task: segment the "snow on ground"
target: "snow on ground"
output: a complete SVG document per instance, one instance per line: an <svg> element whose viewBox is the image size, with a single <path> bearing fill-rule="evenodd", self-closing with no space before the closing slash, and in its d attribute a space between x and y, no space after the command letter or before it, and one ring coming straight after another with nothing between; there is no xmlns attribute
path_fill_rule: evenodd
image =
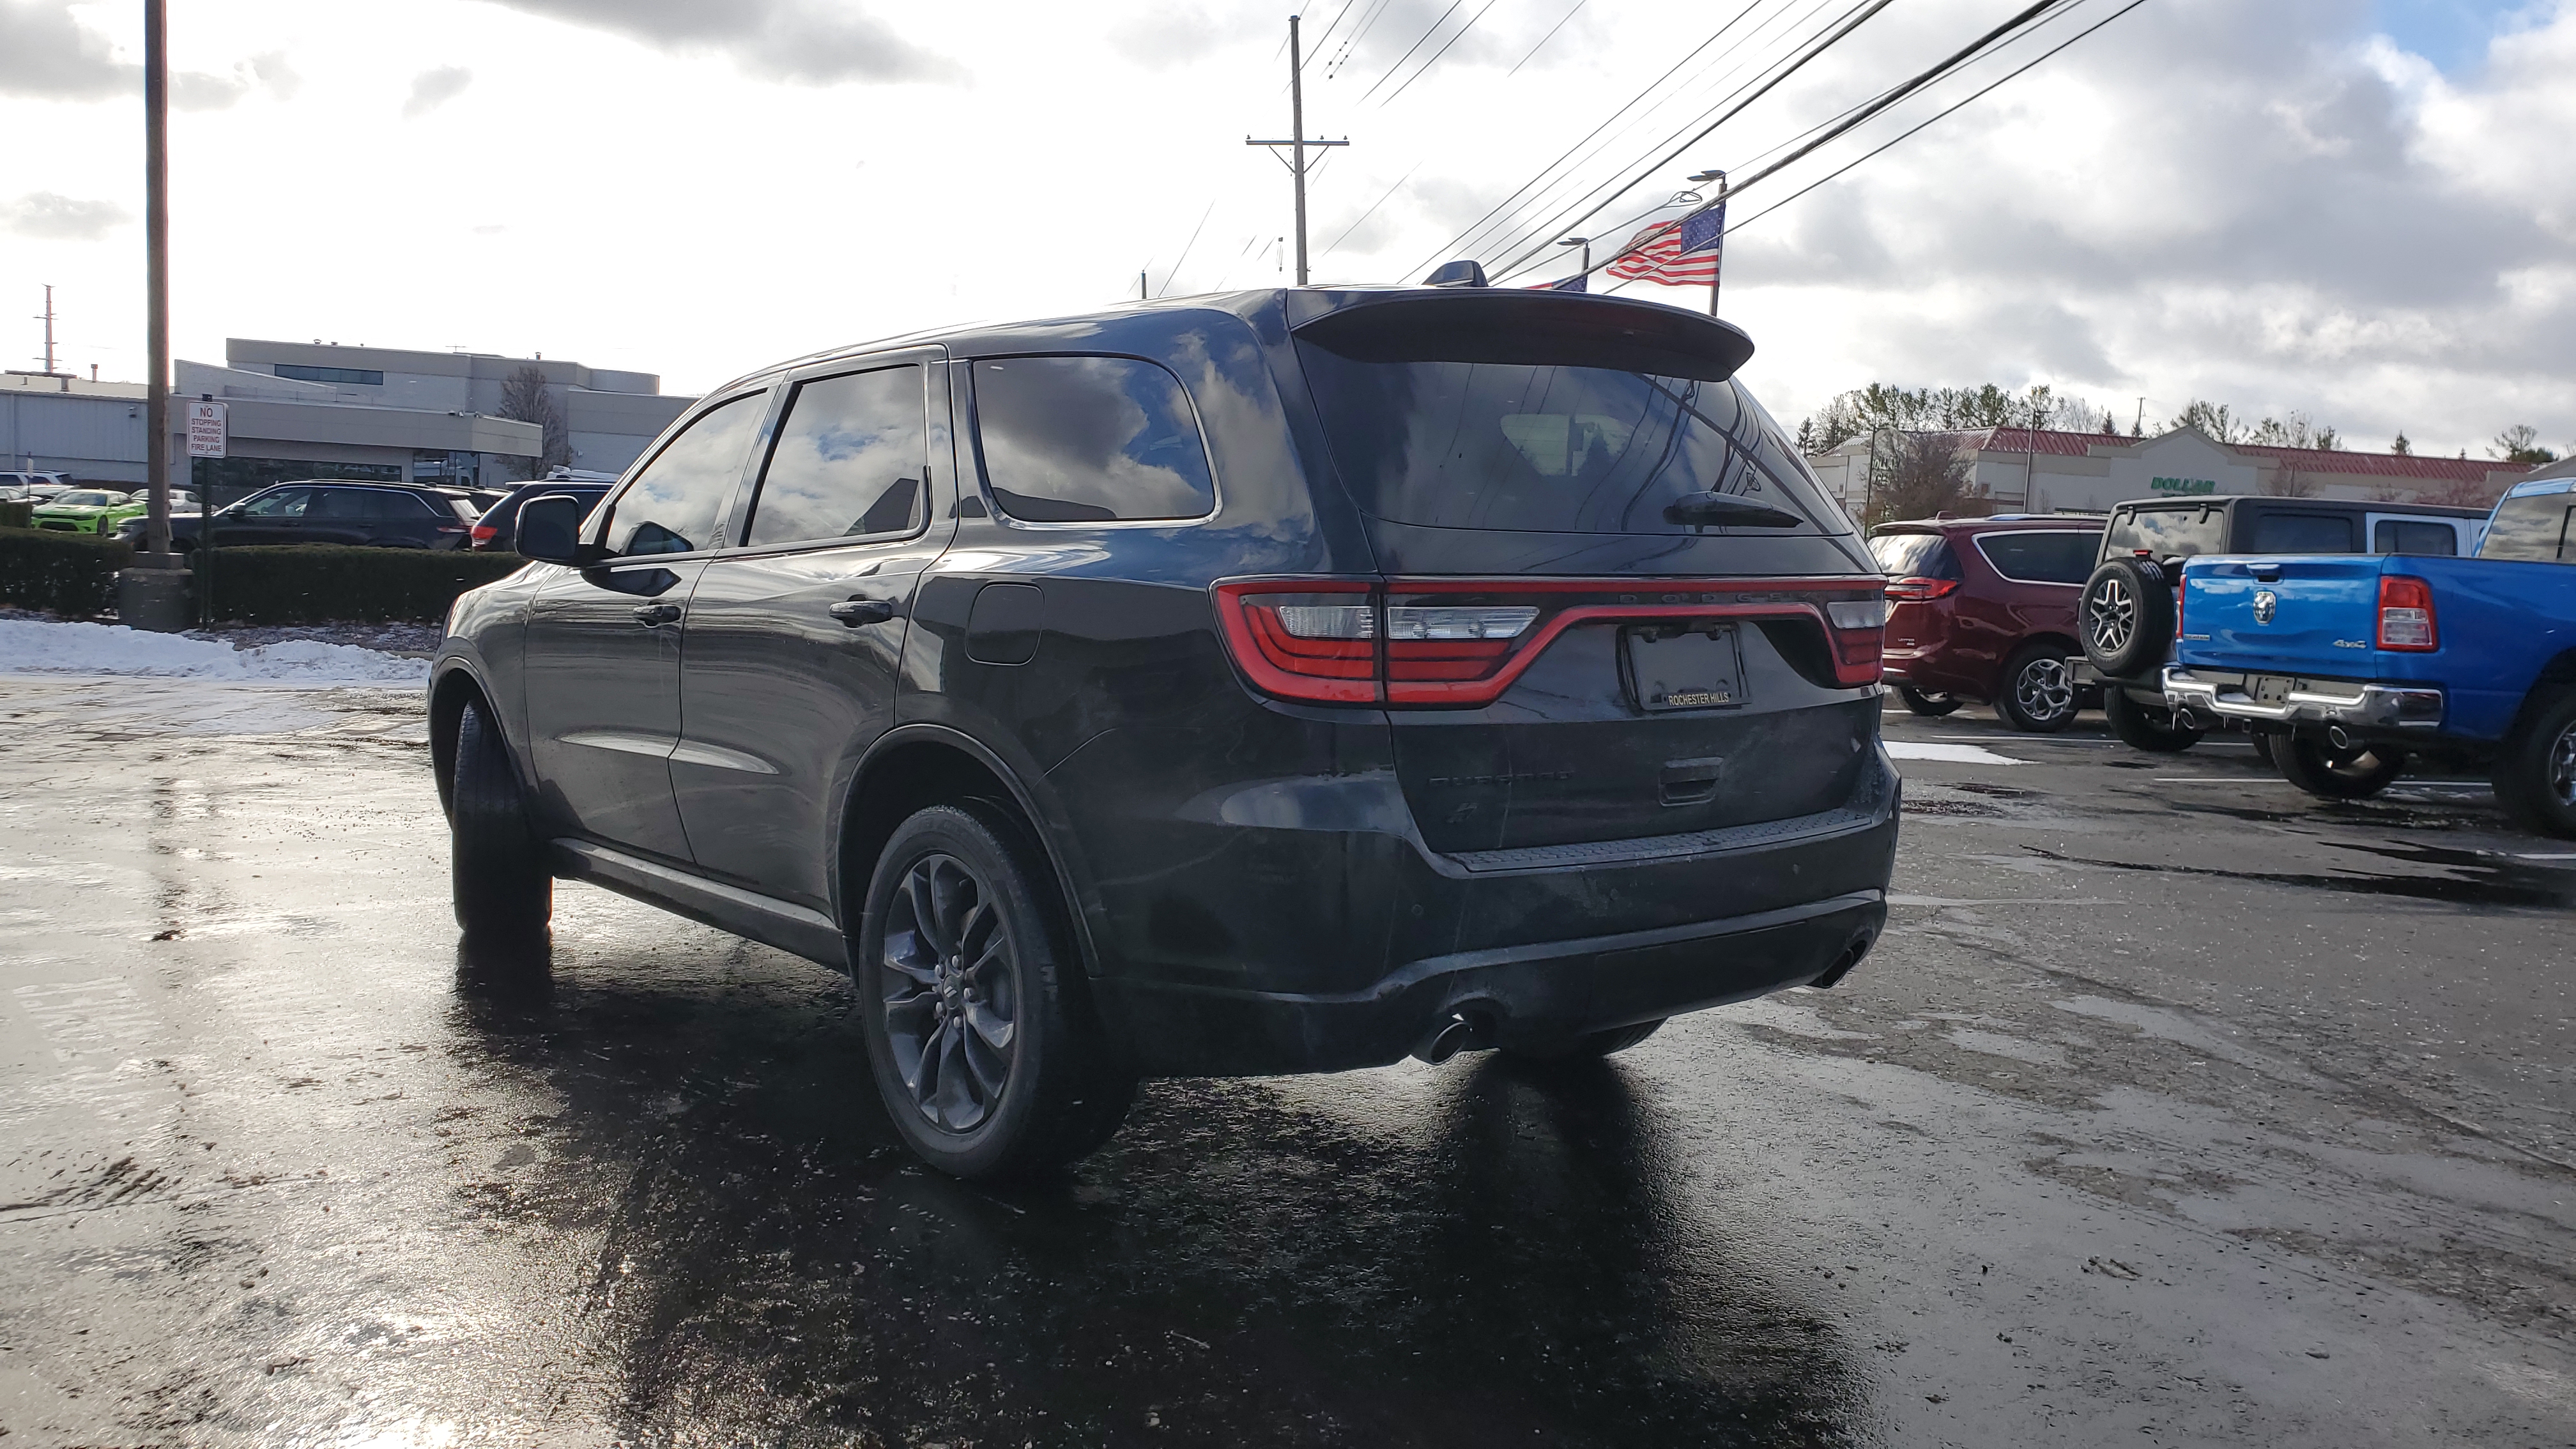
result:
<svg viewBox="0 0 2576 1449"><path fill-rule="evenodd" d="M307 640L292 640L238 650L223 642L133 630L119 625L0 618L0 672L80 674L330 686L339 685L419 686L426 681L428 662L358 647Z"/></svg>
<svg viewBox="0 0 2576 1449"><path fill-rule="evenodd" d="M2026 762L1996 753L1976 745L1917 742L1890 739L1883 742L1891 758L1960 763L1977 763L2018 765Z"/></svg>

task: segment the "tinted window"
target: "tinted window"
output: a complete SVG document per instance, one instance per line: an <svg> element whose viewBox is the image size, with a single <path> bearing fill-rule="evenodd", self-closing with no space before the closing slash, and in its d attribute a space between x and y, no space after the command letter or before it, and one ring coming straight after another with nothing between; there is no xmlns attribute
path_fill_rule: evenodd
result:
<svg viewBox="0 0 2576 1449"><path fill-rule="evenodd" d="M2569 492L2560 492L2508 497L2493 514L2478 556L2483 558L2531 561L2570 561L2569 545L2576 542L2576 508Z"/></svg>
<svg viewBox="0 0 2576 1449"><path fill-rule="evenodd" d="M1214 485L1195 415L1179 381L1159 366L1131 359L1106 357L1029 357L976 362L974 368L977 431L987 481L1000 507L1013 517L1033 521L1194 518L1214 511Z"/></svg>
<svg viewBox="0 0 2576 1449"><path fill-rule="evenodd" d="M246 516L258 518L300 518L306 510L312 490L298 488L277 490L249 501L242 508Z"/></svg>
<svg viewBox="0 0 2576 1449"><path fill-rule="evenodd" d="M727 402L699 417L655 457L619 496L612 512L606 541L611 551L624 556L689 552L714 546L720 513L742 471L762 413L763 394L756 393Z"/></svg>
<svg viewBox="0 0 2576 1449"><path fill-rule="evenodd" d="M305 516L318 520L353 520L376 515L370 495L360 490L338 489L315 490Z"/></svg>
<svg viewBox="0 0 2576 1449"><path fill-rule="evenodd" d="M2457 554L2458 531L2449 523L2422 521L2380 520L2373 526L2373 553L2452 556Z"/></svg>
<svg viewBox="0 0 2576 1449"><path fill-rule="evenodd" d="M2145 552L2158 558L2225 552L2224 511L2213 507L2143 508L2114 516L2101 555L2107 557Z"/></svg>
<svg viewBox="0 0 2576 1449"><path fill-rule="evenodd" d="M1381 518L1434 527L1596 533L1692 533L1704 530L1666 517L1668 506L1709 490L1734 495L1806 519L1797 532L1847 532L1848 524L1735 384L1588 367L1448 362L1359 362L1301 341L1299 354L1322 414L1333 456L1363 509Z"/></svg>
<svg viewBox="0 0 2576 1449"><path fill-rule="evenodd" d="M797 386L766 466L746 540L753 544L907 533L922 522L925 469L923 367L906 366L808 381Z"/></svg>
<svg viewBox="0 0 2576 1449"><path fill-rule="evenodd" d="M1959 579L1960 572L1949 543L1942 535L1934 533L1895 533L1875 536L1869 541L1873 555L1883 571L1891 577Z"/></svg>
<svg viewBox="0 0 2576 1449"><path fill-rule="evenodd" d="M2246 551L2259 554L2358 553L2358 519L2344 515L2264 511L2256 517Z"/></svg>
<svg viewBox="0 0 2576 1449"><path fill-rule="evenodd" d="M1976 541L1990 565L2003 577L2023 582L2081 585L2089 576L2098 551L2100 535L2090 532L1997 532L1978 535Z"/></svg>

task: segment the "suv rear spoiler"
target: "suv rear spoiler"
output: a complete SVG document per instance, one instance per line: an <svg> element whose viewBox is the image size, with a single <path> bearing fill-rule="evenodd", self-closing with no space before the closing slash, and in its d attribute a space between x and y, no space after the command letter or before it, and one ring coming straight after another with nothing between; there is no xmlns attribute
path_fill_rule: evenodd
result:
<svg viewBox="0 0 2576 1449"><path fill-rule="evenodd" d="M1755 351L1747 333L1729 323L1660 304L1546 291L1462 288L1370 294L1292 293L1290 307L1292 335L1354 361L1372 363L1444 362L1593 367L1715 382L1727 381ZM1298 312L1327 307L1301 319Z"/></svg>

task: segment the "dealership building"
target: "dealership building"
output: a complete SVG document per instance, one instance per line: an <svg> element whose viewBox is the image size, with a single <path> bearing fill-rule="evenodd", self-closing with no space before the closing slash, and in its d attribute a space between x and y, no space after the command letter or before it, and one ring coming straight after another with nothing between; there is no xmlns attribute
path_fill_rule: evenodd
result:
<svg viewBox="0 0 2576 1449"><path fill-rule="evenodd" d="M2117 502L2159 496L2275 494L2384 501L2460 501L2483 507L2530 470L2525 465L2389 453L2223 444L2187 427L2150 438L2009 428L1942 433L1968 465L1972 499L1961 512L2106 514ZM1856 517L1865 513L1872 489L1872 438L1863 435L1808 461L1827 488ZM1882 448L1879 476L1883 477L1888 453Z"/></svg>
<svg viewBox="0 0 2576 1449"><path fill-rule="evenodd" d="M572 467L611 473L622 471L695 398L662 394L655 374L590 368L575 362L481 354L228 339L224 366L180 360L173 367L172 483L210 493L220 503L286 478L332 477L495 486L523 477L544 449L539 425L497 417L504 385L522 368L537 368L565 425ZM0 454L14 467L60 472L80 482L137 489L147 478L143 385L86 381L56 374L10 374L0 389ZM224 403L228 433L224 459L186 457L185 403Z"/></svg>

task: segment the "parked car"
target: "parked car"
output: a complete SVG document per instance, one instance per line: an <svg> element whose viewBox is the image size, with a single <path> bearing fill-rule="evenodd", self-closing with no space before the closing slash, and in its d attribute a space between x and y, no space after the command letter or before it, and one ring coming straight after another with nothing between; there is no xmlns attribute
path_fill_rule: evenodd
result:
<svg viewBox="0 0 2576 1449"><path fill-rule="evenodd" d="M606 483L538 481L521 485L480 516L470 531L470 547L476 550L499 552L513 551L516 541L516 521L520 506L532 496L558 495L575 498L583 504L585 512L609 491Z"/></svg>
<svg viewBox="0 0 2576 1449"><path fill-rule="evenodd" d="M124 496L126 501L108 508L99 517L99 533L108 536L117 536L126 518L143 519L148 517L149 504L147 491L136 491ZM198 496L191 490L171 489L168 494L170 512L175 515L196 513L199 508Z"/></svg>
<svg viewBox="0 0 2576 1449"><path fill-rule="evenodd" d="M218 545L223 547L305 543L437 549L464 548L477 515L463 490L437 486L319 479L275 484L216 512L213 519ZM174 516L171 521L173 548L192 551L206 523L202 515ZM140 543L145 523L139 515L119 523L117 536Z"/></svg>
<svg viewBox="0 0 2576 1449"><path fill-rule="evenodd" d="M0 471L0 501L46 501L72 486L62 473L48 471Z"/></svg>
<svg viewBox="0 0 2576 1449"><path fill-rule="evenodd" d="M2051 515L1893 522L1871 530L1871 548L1889 578L1885 673L1912 713L1945 716L1964 700L1991 703L2002 720L2026 732L2055 732L2072 725L2090 692L2078 686L2067 661L2078 654L2077 601L2097 553L2103 525L2099 519Z"/></svg>
<svg viewBox="0 0 2576 1449"><path fill-rule="evenodd" d="M2205 555L2322 553L2465 557L2476 551L2486 515L2477 509L2355 500L2220 496L2129 501L2114 507L2081 599L2084 662L2077 681L2102 687L2105 716L2120 739L2138 749L2169 754L2187 749L2202 737L2205 729L2172 713L2164 696L2160 669L2173 655L2176 592L2185 559Z"/></svg>
<svg viewBox="0 0 2576 1449"><path fill-rule="evenodd" d="M469 941L543 930L552 875L591 880L855 974L859 1029L893 1122L924 1159L967 1177L1025 1172L1086 1153L1116 1129L1138 1076L1331 1071L1489 1047L1547 1060L1620 1051L1677 1013L1845 976L1883 929L1900 783L1878 740L1883 581L1856 532L1734 374L1752 345L1734 326L1651 302L1476 287L1270 290L940 333L801 359L718 388L685 413L599 507L542 495L520 506L518 550L540 563L459 599L430 682L431 751L452 829L456 909Z"/></svg>
<svg viewBox="0 0 2576 1449"><path fill-rule="evenodd" d="M34 505L30 518L34 527L44 530L105 535L110 531L106 516L127 502L128 494L118 491L94 489L68 489Z"/></svg>
<svg viewBox="0 0 2576 1449"><path fill-rule="evenodd" d="M2476 557L2321 555L2192 559L2182 569L2184 614L2176 660L2162 671L2167 702L2180 718L2239 721L2270 739L2272 758L2287 780L2320 797L2353 799L2375 793L2397 777L2411 752L2432 748L2468 754L2491 769L2498 801L2519 821L2538 831L2576 839L2576 504L2575 481L2564 477L2518 483L2498 505Z"/></svg>

